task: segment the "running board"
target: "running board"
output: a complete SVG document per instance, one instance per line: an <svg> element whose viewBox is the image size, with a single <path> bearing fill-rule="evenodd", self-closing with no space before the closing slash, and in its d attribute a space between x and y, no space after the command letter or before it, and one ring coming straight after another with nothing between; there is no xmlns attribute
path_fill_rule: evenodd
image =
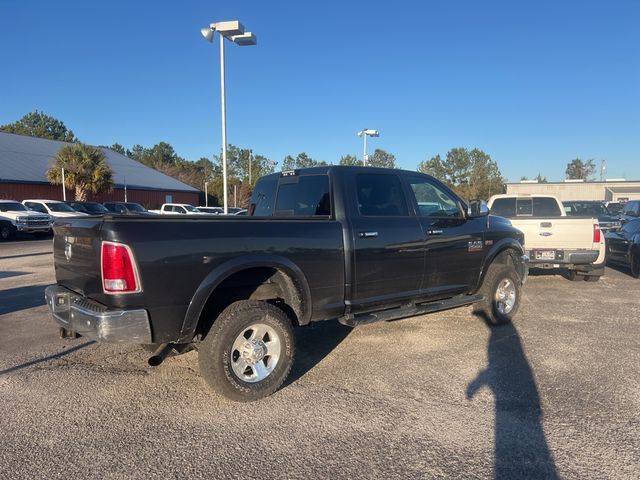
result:
<svg viewBox="0 0 640 480"><path fill-rule="evenodd" d="M344 325L352 327L373 323L380 321L389 321L431 313L469 305L484 300L484 295L468 295L458 296L443 300L403 307L355 315L344 316L339 318L339 322Z"/></svg>

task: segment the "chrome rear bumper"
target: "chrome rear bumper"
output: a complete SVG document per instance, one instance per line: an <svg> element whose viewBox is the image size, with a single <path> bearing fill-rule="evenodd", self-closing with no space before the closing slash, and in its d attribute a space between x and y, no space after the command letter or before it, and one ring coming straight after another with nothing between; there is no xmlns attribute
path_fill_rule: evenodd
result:
<svg viewBox="0 0 640 480"><path fill-rule="evenodd" d="M75 331L81 335L101 341L113 343L124 343L147 344L153 343L148 312L143 309L121 310L111 310L99 303L77 294L66 288L56 285L45 288L45 299L57 323L64 328Z"/></svg>

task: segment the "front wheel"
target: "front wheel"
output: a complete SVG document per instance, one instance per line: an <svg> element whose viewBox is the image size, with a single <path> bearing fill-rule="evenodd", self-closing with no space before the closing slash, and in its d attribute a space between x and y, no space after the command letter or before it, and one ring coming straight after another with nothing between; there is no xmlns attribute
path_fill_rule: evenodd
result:
<svg viewBox="0 0 640 480"><path fill-rule="evenodd" d="M634 278L640 278L640 249L636 249L635 251L632 251L630 260L631 274Z"/></svg>
<svg viewBox="0 0 640 480"><path fill-rule="evenodd" d="M479 292L486 298L474 306L474 313L478 314L491 325L497 325L509 323L514 317L519 307L521 292L521 284L518 275L513 266L504 264L490 264L482 286Z"/></svg>
<svg viewBox="0 0 640 480"><path fill-rule="evenodd" d="M12 225L8 223L2 223L4 224L0 224L0 239L4 241L10 240L13 239L16 233L16 228Z"/></svg>
<svg viewBox="0 0 640 480"><path fill-rule="evenodd" d="M209 386L216 391L231 400L243 402L258 400L272 394L282 386L292 368L294 353L294 334L290 319L283 311L270 304L260 301L240 301L234 303L225 309L216 320L198 350L200 372Z"/></svg>

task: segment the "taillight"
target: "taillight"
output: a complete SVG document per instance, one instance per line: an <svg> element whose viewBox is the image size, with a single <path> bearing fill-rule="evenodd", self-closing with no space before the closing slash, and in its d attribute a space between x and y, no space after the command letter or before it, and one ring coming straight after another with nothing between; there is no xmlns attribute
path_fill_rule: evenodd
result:
<svg viewBox="0 0 640 480"><path fill-rule="evenodd" d="M106 294L126 293L136 293L141 291L141 287L134 260L131 250L127 245L109 242L103 242L101 256L102 278L103 289Z"/></svg>
<svg viewBox="0 0 640 480"><path fill-rule="evenodd" d="M600 228L598 224L594 224L593 233L593 243L600 243L601 241L601 232Z"/></svg>

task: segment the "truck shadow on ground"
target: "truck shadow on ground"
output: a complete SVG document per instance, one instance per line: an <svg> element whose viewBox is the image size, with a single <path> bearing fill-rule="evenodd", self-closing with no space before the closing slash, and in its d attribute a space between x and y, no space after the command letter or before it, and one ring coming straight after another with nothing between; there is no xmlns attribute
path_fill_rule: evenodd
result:
<svg viewBox="0 0 640 480"><path fill-rule="evenodd" d="M76 351L97 343L94 341L89 341L77 345L60 352L43 357L34 359L26 362L0 371L0 376L7 375L14 372L37 364L46 362L60 358L70 354Z"/></svg>
<svg viewBox="0 0 640 480"><path fill-rule="evenodd" d="M467 385L466 392L467 399L471 400L478 390L485 386L492 391L495 401L494 477L499 480L529 478L559 479L552 454L549 449L542 424L542 412L539 395L533 373L523 350L519 335L514 325L490 326L486 318L481 318L490 329L490 336L488 344L488 366L479 372L476 378Z"/></svg>
<svg viewBox="0 0 640 480"><path fill-rule="evenodd" d="M30 273L32 272L14 271L0 271L0 279L2 279L31 274Z"/></svg>
<svg viewBox="0 0 640 480"><path fill-rule="evenodd" d="M0 291L0 315L2 315L34 307L45 305L44 294L44 290L49 285L32 285L28 286L20 287Z"/></svg>
<svg viewBox="0 0 640 480"><path fill-rule="evenodd" d="M349 334L353 328L342 325L336 321L324 321L315 323L308 327L303 327L295 329L296 341L296 355L294 365L285 385L290 385L302 377L333 351Z"/></svg>

